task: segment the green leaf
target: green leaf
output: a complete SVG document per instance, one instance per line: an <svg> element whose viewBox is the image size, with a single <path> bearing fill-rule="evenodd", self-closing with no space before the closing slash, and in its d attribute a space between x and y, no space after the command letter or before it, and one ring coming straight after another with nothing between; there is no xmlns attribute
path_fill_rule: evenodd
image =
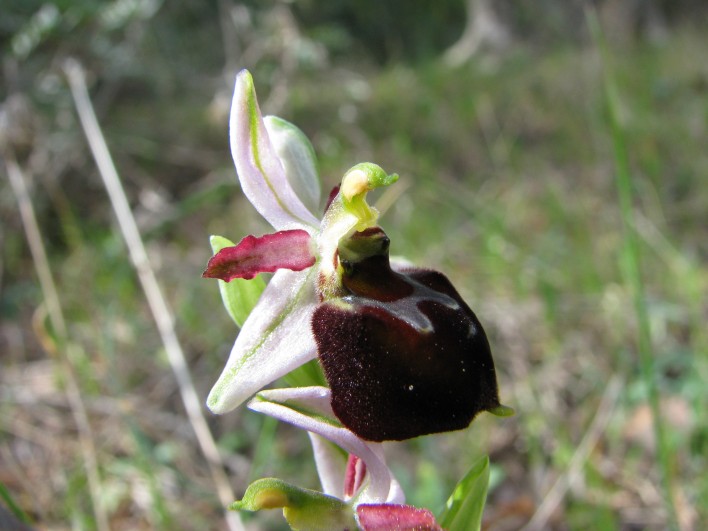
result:
<svg viewBox="0 0 708 531"><path fill-rule="evenodd" d="M482 515L486 499L489 482L489 456L484 456L473 465L465 476L456 486L448 500L445 508L438 519L442 527L451 531L475 531L481 528Z"/></svg>
<svg viewBox="0 0 708 531"><path fill-rule="evenodd" d="M284 380L288 387L326 386L328 385L321 367L317 360L312 360L295 369L283 377Z"/></svg>
<svg viewBox="0 0 708 531"><path fill-rule="evenodd" d="M241 327L258 301L266 285L266 283L260 275L250 280L242 279L235 279L227 283L221 280L218 280L221 295L223 303L228 313L237 326ZM213 252L216 253L226 247L233 246L236 244L226 238L220 236L212 235L210 238L210 242Z"/></svg>

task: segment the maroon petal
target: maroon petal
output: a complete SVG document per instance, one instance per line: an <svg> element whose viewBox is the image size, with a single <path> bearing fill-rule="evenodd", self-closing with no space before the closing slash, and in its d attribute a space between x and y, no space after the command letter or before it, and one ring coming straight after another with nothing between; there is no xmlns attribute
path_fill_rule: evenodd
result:
<svg viewBox="0 0 708 531"><path fill-rule="evenodd" d="M236 245L222 249L211 258L202 276L206 278L217 278L228 282L236 278L250 279L263 272L273 272L279 269L289 269L295 271L300 271L314 265L316 258L312 251L310 235L303 229L281 231L259 237L247 236Z"/></svg>
<svg viewBox="0 0 708 531"><path fill-rule="evenodd" d="M406 505L386 504L360 504L355 508L360 525L364 531L443 531L435 520L434 515L428 510Z"/></svg>
<svg viewBox="0 0 708 531"><path fill-rule="evenodd" d="M372 441L402 440L428 434L466 428L479 412L498 408L499 402L495 371L488 340L480 322L445 276L435 271L412 269L402 273L394 272L389 266L386 243L379 234L372 234L373 241L381 243L373 255L355 262L344 263L343 284L350 294L339 299L321 303L313 314L312 326L320 360L332 392L332 409L343 424L361 438ZM376 249L375 243L354 241L346 248L340 246L340 254L352 257L367 249Z"/></svg>

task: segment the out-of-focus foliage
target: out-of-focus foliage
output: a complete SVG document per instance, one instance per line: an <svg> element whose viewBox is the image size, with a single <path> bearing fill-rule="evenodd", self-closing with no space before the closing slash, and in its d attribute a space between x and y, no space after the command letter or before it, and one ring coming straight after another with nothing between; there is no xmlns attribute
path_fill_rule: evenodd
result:
<svg viewBox="0 0 708 531"><path fill-rule="evenodd" d="M365 0L354 2L346 0L323 1L319 0L305 0L294 4L294 12L309 34L315 38L332 36L331 42L334 53L341 58L350 55L353 47L355 53L373 58L378 63L400 60L412 61L433 58L448 46L452 45L462 32L465 24L465 0L396 0L384 2L376 0Z"/></svg>
<svg viewBox="0 0 708 531"><path fill-rule="evenodd" d="M438 510L460 476L481 454L491 453L490 495L485 514L491 528L528 521L556 479L565 476L598 409L606 382L622 371L623 390L588 460L581 467L546 528L666 528L644 383L637 375L637 351L631 299L622 281L621 244L609 130L602 101L598 56L588 37L580 2L492 0L497 18L512 36L506 50L482 50L454 70L439 59L465 30L462 2L423 2L259 1L68 0L51 2L0 0L0 47L3 55L0 95L2 132L26 174L72 341L80 346L74 364L95 432L107 511L116 528L190 529L211 527L221 517L212 486L178 400L176 389L76 117L61 69L65 57L78 57L88 72L92 100L175 316L199 391L205 397L227 356L236 327L221 308L217 287L198 278L210 254L207 234L238 236L267 231L238 190L228 148L227 117L234 72L246 66L254 72L264 112L281 115L301 127L314 143L326 187L339 181L342 171L365 159L401 174L398 197L379 197L394 252L445 271L475 308L491 337L502 391L519 415L503 423L480 418L469 431L415 440L395 448L389 460L413 504ZM670 439L681 518L694 524L706 519L708 434L705 403L708 279L706 112L708 79L705 1L596 1L609 42L634 187L648 309ZM42 301L15 201L2 170L0 182L0 478L15 501L41 526L92 527L76 430L53 357L44 351L34 314ZM211 420L239 496L252 476L276 475L317 488L308 440L284 426L264 425L261 417L242 411Z"/></svg>

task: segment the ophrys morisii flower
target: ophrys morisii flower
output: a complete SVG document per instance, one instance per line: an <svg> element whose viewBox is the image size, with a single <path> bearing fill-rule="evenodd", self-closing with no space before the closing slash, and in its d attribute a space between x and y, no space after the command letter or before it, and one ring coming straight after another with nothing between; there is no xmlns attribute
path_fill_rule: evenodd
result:
<svg viewBox="0 0 708 531"><path fill-rule="evenodd" d="M230 124L231 148L242 189L255 208L278 232L260 237L247 236L237 245L222 249L211 259L203 276L225 280L248 279L262 272L276 272L240 331L223 373L209 395L208 406L218 414L234 408L268 384L318 356L331 389L331 407L340 422L360 438L371 441L400 440L425 434L465 428L481 410L504 415L509 409L500 405L493 361L488 342L480 322L445 276L432 270L391 266L388 253L389 239L377 224L378 212L365 202L368 191L394 183L398 177L371 163L358 164L345 173L338 192L329 203L321 221L315 215L321 194L313 149L304 135L294 126L278 118L261 116L250 74L243 70L237 77Z"/></svg>

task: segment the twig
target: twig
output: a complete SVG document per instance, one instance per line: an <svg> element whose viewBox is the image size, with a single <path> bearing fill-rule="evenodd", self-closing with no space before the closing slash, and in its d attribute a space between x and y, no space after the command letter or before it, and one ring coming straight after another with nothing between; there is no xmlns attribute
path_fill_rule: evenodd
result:
<svg viewBox="0 0 708 531"><path fill-rule="evenodd" d="M184 406L202 452L206 458L221 503L226 507L234 501L235 497L223 468L223 461L202 411L201 404L192 380L183 350L176 334L172 313L158 283L121 182L105 141L90 100L82 67L74 60L68 60L64 67L78 114L94 158L107 191L130 255L157 326L165 350L176 379ZM225 518L231 530L242 530L243 526L237 513L225 510Z"/></svg>
<svg viewBox="0 0 708 531"><path fill-rule="evenodd" d="M603 395L596 414L572 457L565 473L558 477L531 519L522 529L526 531L535 531L546 529L548 520L561 502L566 493L580 476L582 469L595 445L604 431L614 411L622 386L622 379L615 374L608 384Z"/></svg>
<svg viewBox="0 0 708 531"><path fill-rule="evenodd" d="M37 221L21 169L10 154L5 154L5 163L10 183L17 200L25 232L44 299L44 311L48 314L58 345L54 343L45 345L51 353L53 349L64 375L67 396L75 423L78 429L79 439L96 524L99 531L109 531L108 519L100 495L102 491L94 438L86 409L69 354L70 345L68 339L68 334L56 286L54 282Z"/></svg>

